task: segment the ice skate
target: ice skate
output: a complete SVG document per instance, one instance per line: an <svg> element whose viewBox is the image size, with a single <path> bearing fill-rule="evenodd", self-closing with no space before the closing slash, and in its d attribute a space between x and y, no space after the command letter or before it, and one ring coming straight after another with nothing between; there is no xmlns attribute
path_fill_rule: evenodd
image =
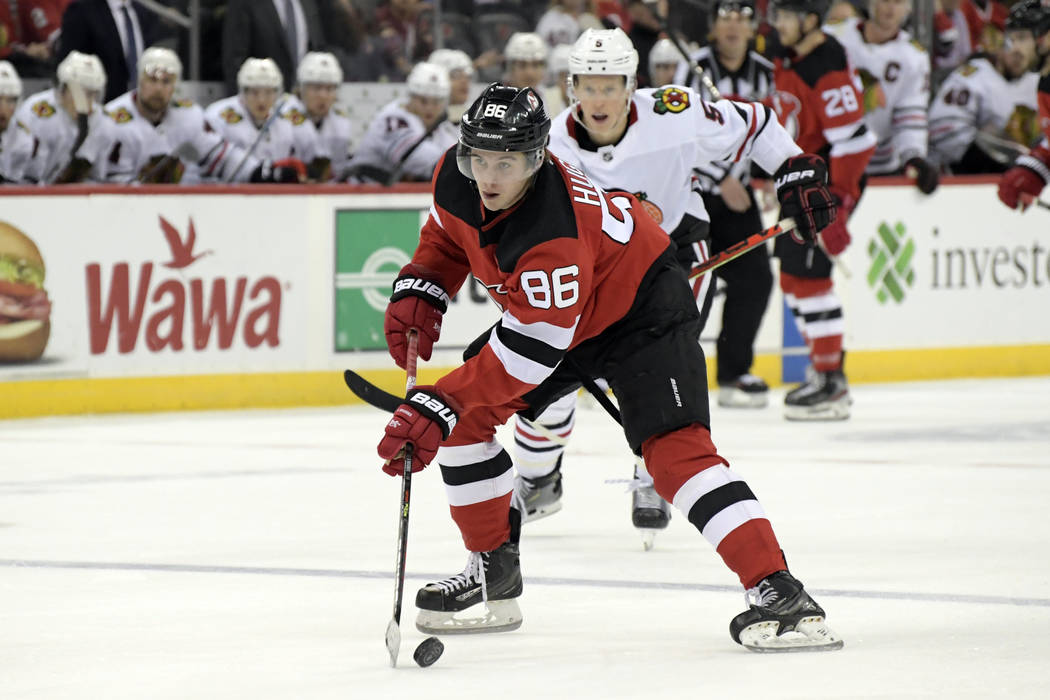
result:
<svg viewBox="0 0 1050 700"><path fill-rule="evenodd" d="M780 571L766 577L754 588L746 590L745 599L749 606L748 610L738 615L731 621L730 632L733 640L752 651L763 652L827 651L841 649L845 642L826 626L824 610L803 590L803 584L786 571Z"/></svg>
<svg viewBox="0 0 1050 700"><path fill-rule="evenodd" d="M514 502L522 514L522 524L533 521L557 513L562 507L562 489L561 460L560 456L553 471L546 475L534 479L516 475L514 485Z"/></svg>
<svg viewBox="0 0 1050 700"><path fill-rule="evenodd" d="M719 382L718 402L719 406L729 408L762 408L768 406L768 385L760 378L751 374L745 374L727 382Z"/></svg>
<svg viewBox="0 0 1050 700"><path fill-rule="evenodd" d="M844 373L841 369L828 372L815 371L808 375L806 382L789 392L785 397L785 417L790 420L843 420L849 418L852 401Z"/></svg>
<svg viewBox="0 0 1050 700"><path fill-rule="evenodd" d="M635 467L635 475L629 485L632 495L632 522L642 536L644 550L648 551L652 549L657 532L667 528L671 518L671 509L669 504L656 492L651 478L641 461L637 459Z"/></svg>
<svg viewBox="0 0 1050 700"><path fill-rule="evenodd" d="M491 552L470 553L465 571L438 582L428 584L417 592L416 605L419 610L415 626L420 632L430 635L482 633L513 631L522 625L522 616L516 598L521 595L523 586L520 570L518 544L507 542Z"/></svg>

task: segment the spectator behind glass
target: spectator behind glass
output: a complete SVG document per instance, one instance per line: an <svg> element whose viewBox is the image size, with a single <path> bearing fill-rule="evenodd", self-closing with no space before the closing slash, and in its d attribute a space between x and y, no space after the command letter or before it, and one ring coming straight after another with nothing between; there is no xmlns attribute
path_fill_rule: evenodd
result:
<svg viewBox="0 0 1050 700"><path fill-rule="evenodd" d="M536 32L551 48L564 44L572 44L586 28L603 29L601 22L589 11L588 0L554 0L552 5L540 18L536 26Z"/></svg>
<svg viewBox="0 0 1050 700"><path fill-rule="evenodd" d="M310 50L323 50L326 43L317 0L230 0L223 25L222 59L227 92L232 93L237 90L236 75L246 59L250 57L265 57L274 59L283 77L285 90L291 90L299 61Z"/></svg>
<svg viewBox="0 0 1050 700"><path fill-rule="evenodd" d="M105 103L134 88L138 73L138 61L145 47L153 44L156 39L156 18L152 13L129 0L78 0L67 7L62 17L62 25L57 58L61 62L72 51L98 56L107 76L104 99Z"/></svg>
<svg viewBox="0 0 1050 700"><path fill-rule="evenodd" d="M658 40L662 29L661 18L666 18L669 5L668 0L661 0L651 3L640 0L631 0L628 6L632 21L632 25L628 35L639 55L639 73L638 80L639 86L647 86L652 85L648 73L648 55L652 48Z"/></svg>
<svg viewBox="0 0 1050 700"><path fill-rule="evenodd" d="M376 33L380 49L386 62L394 67L396 76L391 79L399 82L404 81L418 58L417 52L422 50L417 40L416 25L422 5L420 0L388 0L377 9L375 15Z"/></svg>
<svg viewBox="0 0 1050 700"><path fill-rule="evenodd" d="M383 53L376 38L370 35L368 29L371 17L352 0L330 0L321 4L320 8L323 25L330 40L329 50L338 60L343 71L345 82L373 82L394 80L398 75L396 67Z"/></svg>
<svg viewBox="0 0 1050 700"><path fill-rule="evenodd" d="M54 72L53 51L60 30L63 7L57 0L20 0L16 2L0 3L0 58L8 60L21 75L28 77L50 77Z"/></svg>
<svg viewBox="0 0 1050 700"><path fill-rule="evenodd" d="M940 9L934 16L935 43L934 48L934 68L940 76L961 65L971 54L978 52L995 53L1002 45L1007 11L1004 5L994 0L984 0L979 4L972 0L939 0Z"/></svg>

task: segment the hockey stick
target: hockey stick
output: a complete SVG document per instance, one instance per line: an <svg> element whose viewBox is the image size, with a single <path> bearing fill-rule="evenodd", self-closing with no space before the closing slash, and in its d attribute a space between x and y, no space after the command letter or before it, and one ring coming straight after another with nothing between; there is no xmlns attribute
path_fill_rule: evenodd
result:
<svg viewBox="0 0 1050 700"><path fill-rule="evenodd" d="M404 456L399 514L398 545L397 558L395 562L395 593L392 618L388 624L385 635L385 643L390 659L391 668L396 666L401 640L400 620L401 616L406 563L410 505L410 491L412 471L413 445L406 442ZM406 365L406 394L414 387L416 382L418 343L418 338L414 331L408 334L408 343Z"/></svg>
<svg viewBox="0 0 1050 700"><path fill-rule="evenodd" d="M268 132L272 124L280 115L281 110L286 102L288 98L285 96L274 105L272 113L269 115L260 128L257 136L236 167L228 177L224 178L224 183L229 183L233 181L249 158L251 157L263 138Z"/></svg>
<svg viewBox="0 0 1050 700"><path fill-rule="evenodd" d="M793 230L797 226L792 218L785 218L773 226L750 236L694 267L689 274L689 278L692 279L724 265L736 258L783 233Z"/></svg>

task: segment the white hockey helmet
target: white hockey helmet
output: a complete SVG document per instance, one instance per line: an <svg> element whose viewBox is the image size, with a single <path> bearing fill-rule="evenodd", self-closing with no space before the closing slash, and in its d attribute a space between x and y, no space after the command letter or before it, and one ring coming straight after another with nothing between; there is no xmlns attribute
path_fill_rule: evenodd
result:
<svg viewBox="0 0 1050 700"><path fill-rule="evenodd" d="M629 82L635 79L637 74L639 58L631 40L620 28L608 30L587 29L572 46L569 57L569 76L582 75L622 75L627 77Z"/></svg>
<svg viewBox="0 0 1050 700"><path fill-rule="evenodd" d="M431 53L427 60L427 62L439 65L445 68L450 76L457 71L462 71L472 78L474 75L474 68L473 63L469 56L464 52L460 50L450 49L437 49Z"/></svg>
<svg viewBox="0 0 1050 700"><path fill-rule="evenodd" d="M504 48L504 60L509 61L546 61L549 51L546 43L537 33L529 32L516 32L509 39Z"/></svg>
<svg viewBox="0 0 1050 700"><path fill-rule="evenodd" d="M324 85L340 85L343 81L343 71L338 61L333 54L325 52L309 52L303 57L298 66L297 73L297 81L299 85L313 84Z"/></svg>
<svg viewBox="0 0 1050 700"><path fill-rule="evenodd" d="M572 48L570 44L559 44L553 48L551 53L548 67L552 75L556 76L560 73L567 73L569 69L569 58Z"/></svg>
<svg viewBox="0 0 1050 700"><path fill-rule="evenodd" d="M449 99L451 87L448 72L444 67L435 63L425 62L420 62L413 67L406 80L409 95L434 98L445 100Z"/></svg>
<svg viewBox="0 0 1050 700"><path fill-rule="evenodd" d="M19 98L22 96L22 82L16 70L10 62L6 61L0 61L0 96Z"/></svg>
<svg viewBox="0 0 1050 700"><path fill-rule="evenodd" d="M247 58L238 71L237 78L238 91L243 91L248 88L269 88L279 90L283 88L283 76L275 61L269 58Z"/></svg>
<svg viewBox="0 0 1050 700"><path fill-rule="evenodd" d="M173 50L162 47L150 47L143 52L139 61L139 69L140 75L154 76L158 74L174 75L177 80L181 78L182 66L180 59Z"/></svg>
<svg viewBox="0 0 1050 700"><path fill-rule="evenodd" d="M82 87L85 91L103 93L106 85L106 73L100 60L97 56L72 50L58 66L56 72L58 83L62 85L76 84Z"/></svg>
<svg viewBox="0 0 1050 700"><path fill-rule="evenodd" d="M664 38L656 42L650 51L648 59L649 69L651 71L658 65L678 64L682 60L682 56L670 39Z"/></svg>

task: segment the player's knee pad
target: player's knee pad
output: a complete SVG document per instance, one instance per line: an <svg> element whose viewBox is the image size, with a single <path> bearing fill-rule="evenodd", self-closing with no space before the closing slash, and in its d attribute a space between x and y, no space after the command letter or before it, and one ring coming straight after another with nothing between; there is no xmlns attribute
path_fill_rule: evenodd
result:
<svg viewBox="0 0 1050 700"><path fill-rule="evenodd" d="M648 439L642 445L642 453L647 468L653 479L656 490L666 500L672 503L681 486L697 474L710 467L721 464L728 466L728 462L719 455L707 427L699 423L695 423Z"/></svg>

